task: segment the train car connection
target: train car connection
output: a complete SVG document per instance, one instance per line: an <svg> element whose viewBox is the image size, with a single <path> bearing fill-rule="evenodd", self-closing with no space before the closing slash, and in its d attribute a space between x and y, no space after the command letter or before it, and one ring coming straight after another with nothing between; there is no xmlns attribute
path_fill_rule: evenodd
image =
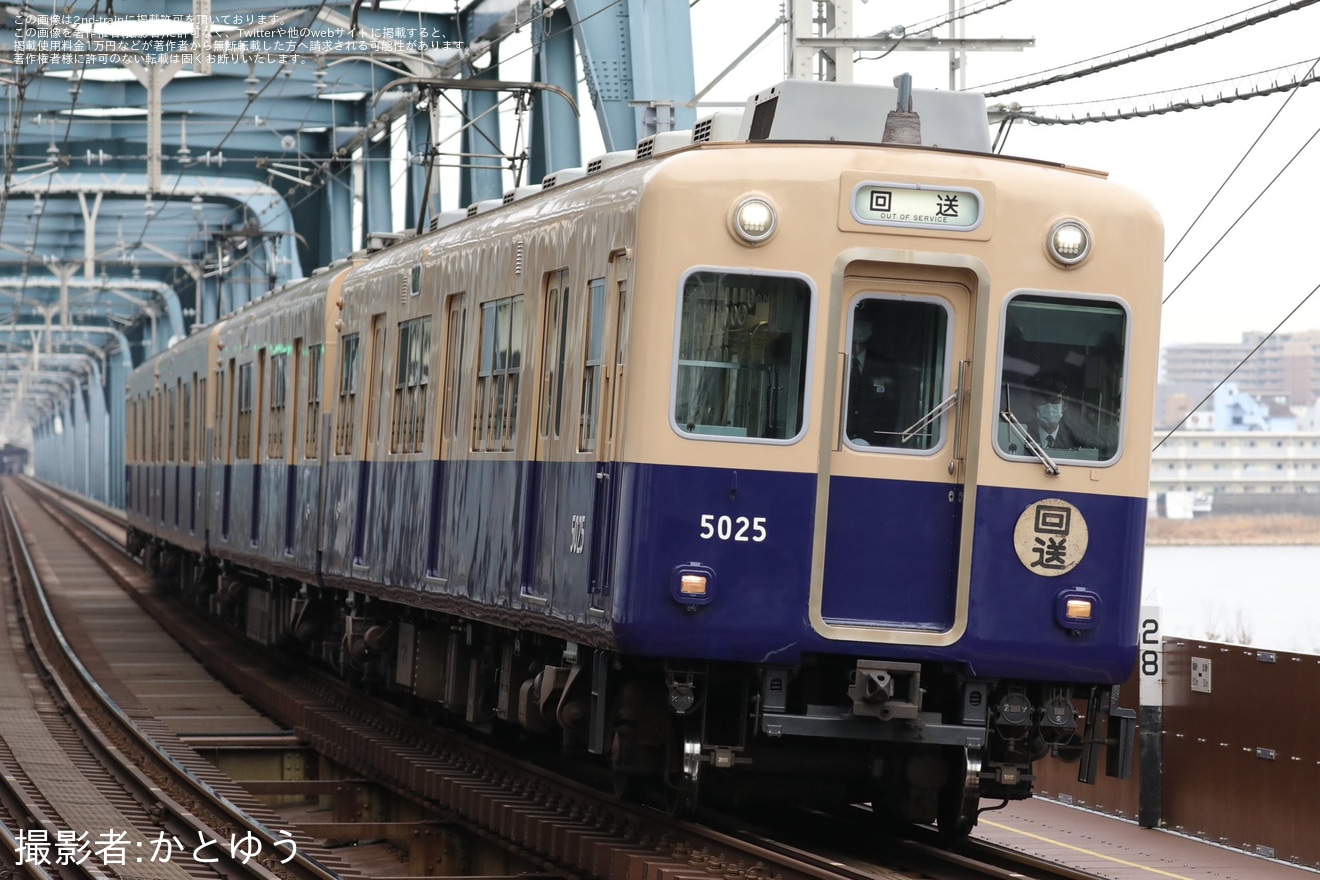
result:
<svg viewBox="0 0 1320 880"><path fill-rule="evenodd" d="M1162 273L1162 223L1148 202L1093 171L993 155L979 95L915 90L910 111L894 112L896 89L791 81L750 98L744 113L704 118L693 134L667 133L491 202L438 216L429 231L336 265L196 332L136 371L129 386L130 546L196 601L252 638L316 655L355 681L478 724L511 725L608 762L620 790L651 789L680 811L708 796L870 803L884 820L937 822L955 837L974 826L980 799L1029 797L1036 760L1080 758L1083 778L1127 772L1134 719L1113 701L1135 660Z"/></svg>

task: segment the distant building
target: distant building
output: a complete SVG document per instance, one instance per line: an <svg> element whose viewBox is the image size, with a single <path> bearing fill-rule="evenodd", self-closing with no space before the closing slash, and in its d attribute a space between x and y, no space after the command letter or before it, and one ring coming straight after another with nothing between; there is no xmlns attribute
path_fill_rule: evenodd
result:
<svg viewBox="0 0 1320 880"><path fill-rule="evenodd" d="M1192 343L1172 345L1164 348L1162 382L1200 401L1219 381L1230 374L1244 392L1253 396L1286 400L1289 405L1312 406L1320 397L1320 329L1295 333L1279 333L1266 340L1255 353L1251 354L1265 334L1258 332L1244 332L1239 343Z"/></svg>
<svg viewBox="0 0 1320 880"><path fill-rule="evenodd" d="M1320 516L1320 436L1308 422L1300 425L1297 413L1278 398L1257 399L1239 388L1238 382L1224 382L1207 403L1191 411L1200 398L1167 392L1161 414L1172 419L1156 433L1150 489L1153 515L1175 518L1195 515L1245 513L1299 513ZM1171 434L1167 433L1181 420L1181 426Z"/></svg>
<svg viewBox="0 0 1320 880"><path fill-rule="evenodd" d="M1153 500L1183 493L1210 496L1214 515L1233 514L1296 513L1320 516L1320 433L1308 432L1218 431L1178 431L1163 441L1153 454L1150 490ZM1163 433L1154 438L1159 443Z"/></svg>
<svg viewBox="0 0 1320 880"><path fill-rule="evenodd" d="M1283 396L1257 397L1248 393L1234 381L1222 383L1204 404L1200 403L1203 398L1176 387L1164 386L1157 398L1157 427L1167 431L1176 428L1180 431L1296 431L1300 428L1298 415Z"/></svg>

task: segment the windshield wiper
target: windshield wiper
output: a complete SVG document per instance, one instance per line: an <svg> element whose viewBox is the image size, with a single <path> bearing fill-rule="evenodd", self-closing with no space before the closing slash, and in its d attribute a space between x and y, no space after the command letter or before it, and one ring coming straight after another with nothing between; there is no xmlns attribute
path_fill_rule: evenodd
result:
<svg viewBox="0 0 1320 880"><path fill-rule="evenodd" d="M1026 446L1043 464L1047 475L1058 476L1060 472L1059 466L1046 452L1037 440L1031 436L1029 431L1011 411L1005 410L1001 412L1001 419L1008 423L1010 427L1022 440Z"/></svg>
<svg viewBox="0 0 1320 880"><path fill-rule="evenodd" d="M906 443L919 432L940 417L955 405L958 399L958 392L956 391L939 403L934 408L918 419L919 420L901 433L901 442Z"/></svg>

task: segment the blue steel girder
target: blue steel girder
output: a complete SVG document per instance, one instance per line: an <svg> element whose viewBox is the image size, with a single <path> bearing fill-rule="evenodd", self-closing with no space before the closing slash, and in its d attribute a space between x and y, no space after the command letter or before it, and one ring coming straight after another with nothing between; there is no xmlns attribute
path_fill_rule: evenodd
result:
<svg viewBox="0 0 1320 880"><path fill-rule="evenodd" d="M584 61L587 84L597 113L606 150L632 149L639 139L658 130L691 128L695 121L695 110L685 106L695 93L695 79L693 70L691 24L688 0L565 0L575 30L579 51ZM657 113L656 122L649 122L648 109Z"/></svg>
<svg viewBox="0 0 1320 880"><path fill-rule="evenodd" d="M502 155L498 106L501 97L495 91L465 90L461 96L465 126L462 131L461 144L460 204L465 205L484 200L501 198L504 192L503 175L505 164ZM469 78L499 80L498 50L492 50L490 66L479 72L472 72Z"/></svg>
<svg viewBox="0 0 1320 880"><path fill-rule="evenodd" d="M364 150L365 170L365 190L364 221L367 232L393 232L392 207L395 196L392 190L390 160L390 143L388 134L377 142L369 143Z"/></svg>
<svg viewBox="0 0 1320 880"><path fill-rule="evenodd" d="M538 182L548 173L582 164L579 120L567 103L554 95L538 92L532 96L532 121L528 183ZM533 70L538 81L558 86L570 94L576 91L577 69L570 17L566 10L561 9L536 18L532 32L534 55Z"/></svg>
<svg viewBox="0 0 1320 880"><path fill-rule="evenodd" d="M325 209L321 213L321 226L318 237L321 246L317 265L327 265L335 260L348 256L358 245L352 241L352 226L351 222L353 193L351 168L347 162L340 162L327 175L327 183L322 191Z"/></svg>

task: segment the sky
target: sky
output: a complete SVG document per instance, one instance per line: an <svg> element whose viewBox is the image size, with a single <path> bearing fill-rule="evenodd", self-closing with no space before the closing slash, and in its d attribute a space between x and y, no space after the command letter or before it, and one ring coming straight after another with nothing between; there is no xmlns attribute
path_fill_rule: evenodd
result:
<svg viewBox="0 0 1320 880"><path fill-rule="evenodd" d="M1320 124L1319 83L1294 92L1141 119L1062 126L1014 125L1003 152L1107 171L1112 179L1144 194L1160 210L1166 225L1166 254L1187 234L1167 262L1162 336L1165 343L1239 340L1244 330L1271 330L1320 283L1320 267L1308 258L1320 248L1320 213L1311 208L1320 187L1320 143L1306 145ZM1015 0L966 19L967 38L1035 38L1033 49L970 53L966 63L966 87L1025 76L1157 39L1265 4L1254 0L1112 0L1100 3L1071 0ZM1177 90L1184 101L1254 87L1273 78L1261 72L1301 62L1300 76L1320 54L1320 7L1320 3L1214 40L1101 73L1001 98L1053 114L1055 107ZM696 85L702 89L777 18L780 6L771 0L698 0L691 10ZM784 44L781 28L706 96L711 101L739 101L783 78ZM900 49L882 59L857 62L854 81L889 84L897 73L912 73L916 87L949 88L948 55L943 52L905 52ZM947 14L950 0L854 0L854 34L863 36ZM1284 325L1283 332L1320 328L1319 292ZM1227 186L1194 228L1192 222L1227 178ZM1162 94L1146 101L1162 107L1180 99ZM600 142L584 132L584 158ZM1264 136L1236 173L1230 173L1264 131ZM1234 79L1226 88L1200 86ZM1118 101L1125 108L1141 102Z"/></svg>

